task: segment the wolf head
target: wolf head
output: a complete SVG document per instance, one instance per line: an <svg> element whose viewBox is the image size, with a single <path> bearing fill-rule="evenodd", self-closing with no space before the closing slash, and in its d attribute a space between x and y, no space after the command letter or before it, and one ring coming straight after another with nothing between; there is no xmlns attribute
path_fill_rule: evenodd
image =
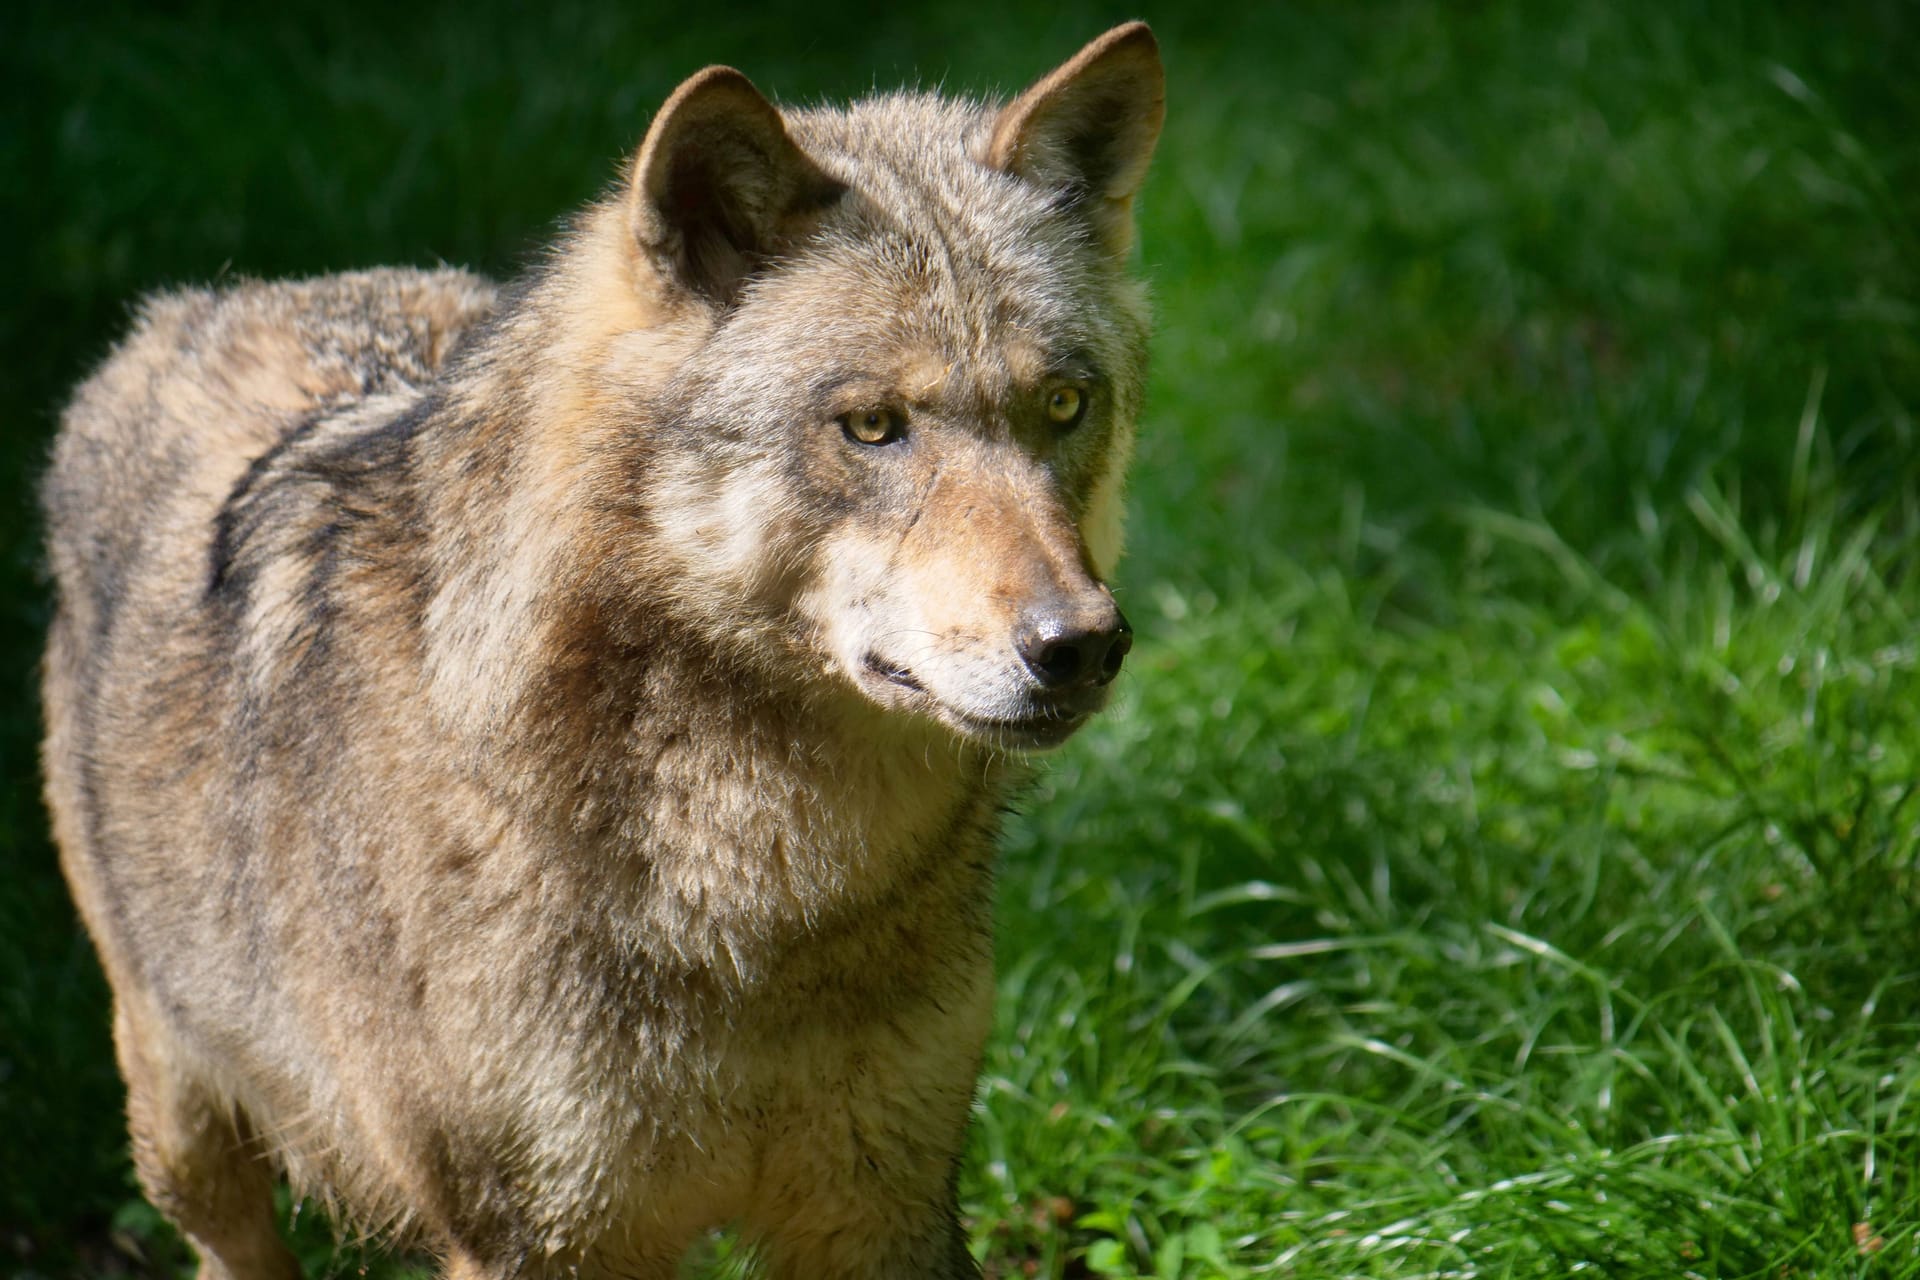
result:
<svg viewBox="0 0 1920 1280"><path fill-rule="evenodd" d="M1143 292L1126 274L1132 212L1163 117L1163 76L1153 35L1137 22L1109 32L1002 108L917 93L875 97L842 109L778 111L738 72L716 66L691 77L668 99L642 143L621 196L600 214L602 281L633 293L616 306L628 331L596 354L602 403L630 397L636 421L619 509L636 512L627 577L653 584L648 597L760 664L890 711L933 718L967 740L1026 750L1060 743L1103 703L1132 637L1103 579L1119 556L1123 476L1142 393L1147 325Z"/></svg>

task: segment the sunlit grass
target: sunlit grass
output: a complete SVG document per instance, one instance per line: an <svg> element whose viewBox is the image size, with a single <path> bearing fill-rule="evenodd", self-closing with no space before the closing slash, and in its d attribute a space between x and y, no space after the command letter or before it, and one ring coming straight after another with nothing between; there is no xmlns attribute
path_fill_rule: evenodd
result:
<svg viewBox="0 0 1920 1280"><path fill-rule="evenodd" d="M1014 967L988 1078L978 1196L1002 1215L1060 1193L1076 1197L1081 1247L1125 1273L1183 1274L1168 1253L1217 1240L1230 1259L1194 1273L1558 1275L1584 1264L1610 1274L1762 1275L1789 1264L1819 1275L1871 1256L1880 1275L1917 1269L1913 1045L1920 1036L1920 977L1906 961L1914 888L1914 641L1857 543L1813 570L1801 588L1737 593L1720 643L1710 591L1697 618L1671 600L1637 603L1596 581L1588 612L1488 600L1442 627L1383 627L1333 580L1201 609L1173 598L1119 719L1058 773L1014 841L1004 915ZM1265 657L1223 683L1215 655L1248 635L1267 641ZM1539 527L1516 554L1572 555Z"/></svg>

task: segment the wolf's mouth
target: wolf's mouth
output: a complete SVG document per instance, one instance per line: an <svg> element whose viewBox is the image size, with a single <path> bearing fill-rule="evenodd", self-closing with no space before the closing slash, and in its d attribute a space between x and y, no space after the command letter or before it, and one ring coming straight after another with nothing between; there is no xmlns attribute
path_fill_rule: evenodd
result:
<svg viewBox="0 0 1920 1280"><path fill-rule="evenodd" d="M1045 750L1061 745L1091 717L1091 710L1048 712L1016 719L985 718L974 716L942 706L942 718L974 738L1004 749L1015 750Z"/></svg>
<svg viewBox="0 0 1920 1280"><path fill-rule="evenodd" d="M867 653L864 662L865 668L870 673L884 680L914 692L925 694L926 689L908 668L887 661L874 653Z"/></svg>
<svg viewBox="0 0 1920 1280"><path fill-rule="evenodd" d="M969 738L1006 750L1044 750L1059 746L1075 733L1105 701L1103 688L1093 699L1082 703L1050 702L1036 705L1030 715L1008 717L983 716L958 708L930 691L910 669L870 652L862 662L867 676L913 694L910 703Z"/></svg>

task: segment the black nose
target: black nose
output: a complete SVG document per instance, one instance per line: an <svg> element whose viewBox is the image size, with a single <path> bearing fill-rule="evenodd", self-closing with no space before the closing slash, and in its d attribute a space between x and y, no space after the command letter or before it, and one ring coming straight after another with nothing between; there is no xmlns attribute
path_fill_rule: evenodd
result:
<svg viewBox="0 0 1920 1280"><path fill-rule="evenodd" d="M1041 685L1052 690L1105 685L1117 675L1132 644L1132 632L1123 614L1108 601L1105 608L1089 618L1052 610L1030 617L1018 641L1018 652Z"/></svg>

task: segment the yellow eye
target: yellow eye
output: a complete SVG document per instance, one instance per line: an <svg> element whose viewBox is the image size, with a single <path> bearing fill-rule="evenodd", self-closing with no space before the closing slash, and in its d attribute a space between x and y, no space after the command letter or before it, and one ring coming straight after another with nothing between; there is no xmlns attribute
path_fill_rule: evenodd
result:
<svg viewBox="0 0 1920 1280"><path fill-rule="evenodd" d="M896 410L885 408L871 408L842 415L837 419L846 435L851 439L866 445L883 445L899 439L903 436L904 415Z"/></svg>
<svg viewBox="0 0 1920 1280"><path fill-rule="evenodd" d="M1048 418L1057 427L1066 429L1076 426L1085 412L1087 397L1081 388L1069 385L1062 385L1054 388L1048 394L1046 409Z"/></svg>

